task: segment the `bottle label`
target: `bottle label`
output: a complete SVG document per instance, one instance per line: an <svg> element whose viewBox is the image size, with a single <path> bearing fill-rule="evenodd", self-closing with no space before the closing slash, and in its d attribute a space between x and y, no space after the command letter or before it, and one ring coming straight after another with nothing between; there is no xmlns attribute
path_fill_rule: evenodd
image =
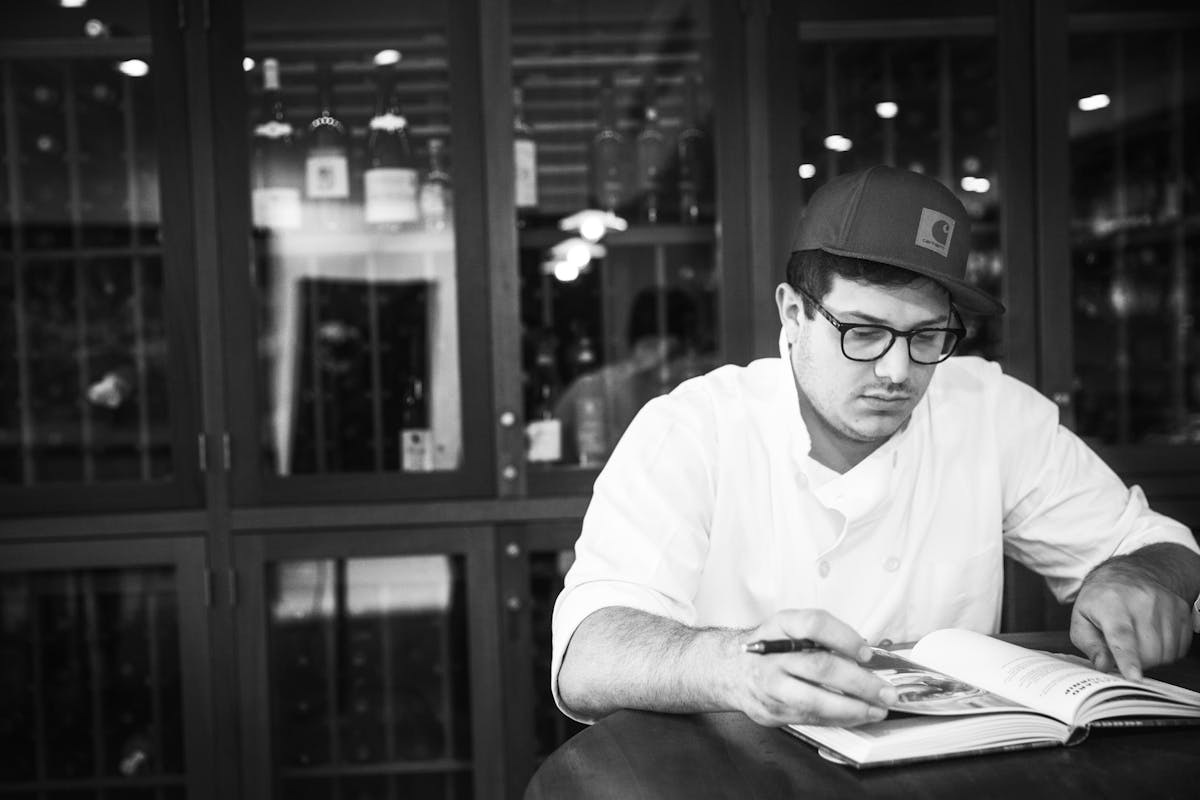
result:
<svg viewBox="0 0 1200 800"><path fill-rule="evenodd" d="M514 143L515 191L516 208L531 208L538 206L537 168L536 158L536 143L530 139L516 139Z"/></svg>
<svg viewBox="0 0 1200 800"><path fill-rule="evenodd" d="M348 160L344 151L321 152L317 151L309 154L306 160L306 192L308 197L315 199L347 199L349 195L349 177Z"/></svg>
<svg viewBox="0 0 1200 800"><path fill-rule="evenodd" d="M529 422L526 427L527 443L527 459L531 462L559 462L562 457L562 428L561 421L557 419L540 419Z"/></svg>
<svg viewBox="0 0 1200 800"><path fill-rule="evenodd" d="M277 120L270 120L254 127L254 135L270 139L279 139L293 134L293 127L288 123Z"/></svg>
<svg viewBox="0 0 1200 800"><path fill-rule="evenodd" d="M367 222L373 224L402 223L411 223L419 220L418 195L418 174L416 170L407 168L376 168L365 171L364 179L365 201L365 217Z"/></svg>
<svg viewBox="0 0 1200 800"><path fill-rule="evenodd" d="M428 472L434 469L433 460L434 450L431 430L414 428L400 430L401 466L403 472Z"/></svg>
<svg viewBox="0 0 1200 800"><path fill-rule="evenodd" d="M302 212L300 191L293 187L266 187L254 189L252 193L252 211L253 225L259 228L288 230L301 228Z"/></svg>
<svg viewBox="0 0 1200 800"><path fill-rule="evenodd" d="M436 230L443 230L449 225L449 204L446 186L440 183L428 183L421 184L419 201L420 215L427 229Z"/></svg>

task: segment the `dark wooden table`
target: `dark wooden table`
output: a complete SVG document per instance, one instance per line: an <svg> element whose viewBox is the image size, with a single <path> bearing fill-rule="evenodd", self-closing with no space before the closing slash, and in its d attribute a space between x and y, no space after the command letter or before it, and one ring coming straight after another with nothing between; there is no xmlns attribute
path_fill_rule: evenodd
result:
<svg viewBox="0 0 1200 800"><path fill-rule="evenodd" d="M776 729L760 727L737 712L684 715L623 711L607 717L566 742L543 763L527 788L525 799L622 800L737 798L760 800L803 798L998 798L1028 800L1039 798L1200 798L1200 727L1095 731L1079 746L957 758L943 761L861 770L832 764L819 757L815 749ZM1184 661L1149 672L1154 677L1200 691L1200 638ZM1032 648L1062 651L1070 650L1066 633L1008 635L1004 638Z"/></svg>

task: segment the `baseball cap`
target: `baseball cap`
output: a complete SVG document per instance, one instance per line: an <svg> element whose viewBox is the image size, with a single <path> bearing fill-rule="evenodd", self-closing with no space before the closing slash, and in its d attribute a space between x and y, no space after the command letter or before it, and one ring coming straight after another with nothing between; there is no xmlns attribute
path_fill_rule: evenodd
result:
<svg viewBox="0 0 1200 800"><path fill-rule="evenodd" d="M792 244L792 251L818 249L829 253L893 265L937 281L948 290L957 308L980 314L1001 314L1006 309L997 299L966 282L965 277L970 241L970 221L962 203L947 187L929 176L893 167L880 165L834 178L814 192L798 220Z"/></svg>

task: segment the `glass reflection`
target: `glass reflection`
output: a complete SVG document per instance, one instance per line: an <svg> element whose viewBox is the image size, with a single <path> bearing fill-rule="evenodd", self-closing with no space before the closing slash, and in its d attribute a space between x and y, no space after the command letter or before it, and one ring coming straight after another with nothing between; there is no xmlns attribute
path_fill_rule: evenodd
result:
<svg viewBox="0 0 1200 800"><path fill-rule="evenodd" d="M0 483L32 486L52 483L151 482L169 478L172 472L166 374L168 359L164 312L164 276L160 238L157 139L152 86L147 74L153 68L145 2L101 2L80 10L29 2L7 4L4 30L0 32L0 304L8 311L0 316Z"/></svg>
<svg viewBox="0 0 1200 800"><path fill-rule="evenodd" d="M1186 47L1185 33L1160 23L1149 29L1133 30L1109 20L1106 29L1075 33L1070 40L1071 263L1074 301L1075 409L1079 433L1099 443L1200 444L1200 337L1193 321L1200 294L1196 278L1199 154L1192 143L1200 118L1200 104L1191 88L1200 85L1200 60Z"/></svg>
<svg viewBox="0 0 1200 800"><path fill-rule="evenodd" d="M280 780L290 794L319 793L318 785L334 774L342 785L362 780L377 787L377 797L406 797L407 773L424 773L427 780L458 797L455 787L469 786L472 765L463 564L461 558L433 555L336 560L288 561L268 568L269 641L273 728Z"/></svg>
<svg viewBox="0 0 1200 800"><path fill-rule="evenodd" d="M697 2L599 6L578 1L549 8L544 3L515 2L513 10L514 157L519 235L527 460L537 471L556 466L597 467L603 462L632 417L645 402L708 368L716 356L715 186L712 159L709 30L706 4Z"/></svg>
<svg viewBox="0 0 1200 800"><path fill-rule="evenodd" d="M177 602L172 571L168 568L128 568L120 569L42 571L6 574L0 588L0 745L0 789L32 791L42 784L94 794L103 784L118 792L117 781L149 778L178 794L184 785L182 698Z"/></svg>
<svg viewBox="0 0 1200 800"><path fill-rule="evenodd" d="M261 408L267 468L279 475L398 471L414 473L458 469L463 459L453 187L453 142L449 125L449 77L443 9L430 7L409 19L378 6L348 22L342 11L314 11L299 21L288 3L260 2L246 7L251 43L244 63L251 116L247 129L251 142L250 184L265 407Z"/></svg>
<svg viewBox="0 0 1200 800"><path fill-rule="evenodd" d="M882 163L936 176L957 194L971 217L972 244L967 266L967 280L996 297L1002 296L1003 256L1000 247L1001 189L998 178L999 167L997 57L993 2L974 2L956 7L954 19L915 19L882 19L856 15L853 3L837 11L802 11L798 54L800 82L800 165L796 171L806 197L834 176ZM966 317L967 334L955 353L1004 361L999 319Z"/></svg>
<svg viewBox="0 0 1200 800"><path fill-rule="evenodd" d="M530 554L530 585L533 662L530 677L534 707L535 760L538 765L561 744L585 727L562 714L558 709L546 688L549 684L552 651L551 625L554 602L563 589L565 575L574 561L574 550L568 549L557 551L537 551Z"/></svg>

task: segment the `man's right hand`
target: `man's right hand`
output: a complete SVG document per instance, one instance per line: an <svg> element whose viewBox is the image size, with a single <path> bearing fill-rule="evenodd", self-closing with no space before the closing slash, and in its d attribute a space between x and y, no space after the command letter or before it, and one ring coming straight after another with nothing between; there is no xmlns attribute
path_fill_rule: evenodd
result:
<svg viewBox="0 0 1200 800"><path fill-rule="evenodd" d="M828 649L763 655L741 652L738 661L740 682L734 691L740 709L759 725L776 726L792 723L852 726L882 720L886 715L886 707L897 702L897 692L891 685L859 665L871 658L872 653L865 640L848 625L823 610L784 610L774 615L755 629L738 636L735 641L738 648L751 641L777 639L809 639Z"/></svg>

